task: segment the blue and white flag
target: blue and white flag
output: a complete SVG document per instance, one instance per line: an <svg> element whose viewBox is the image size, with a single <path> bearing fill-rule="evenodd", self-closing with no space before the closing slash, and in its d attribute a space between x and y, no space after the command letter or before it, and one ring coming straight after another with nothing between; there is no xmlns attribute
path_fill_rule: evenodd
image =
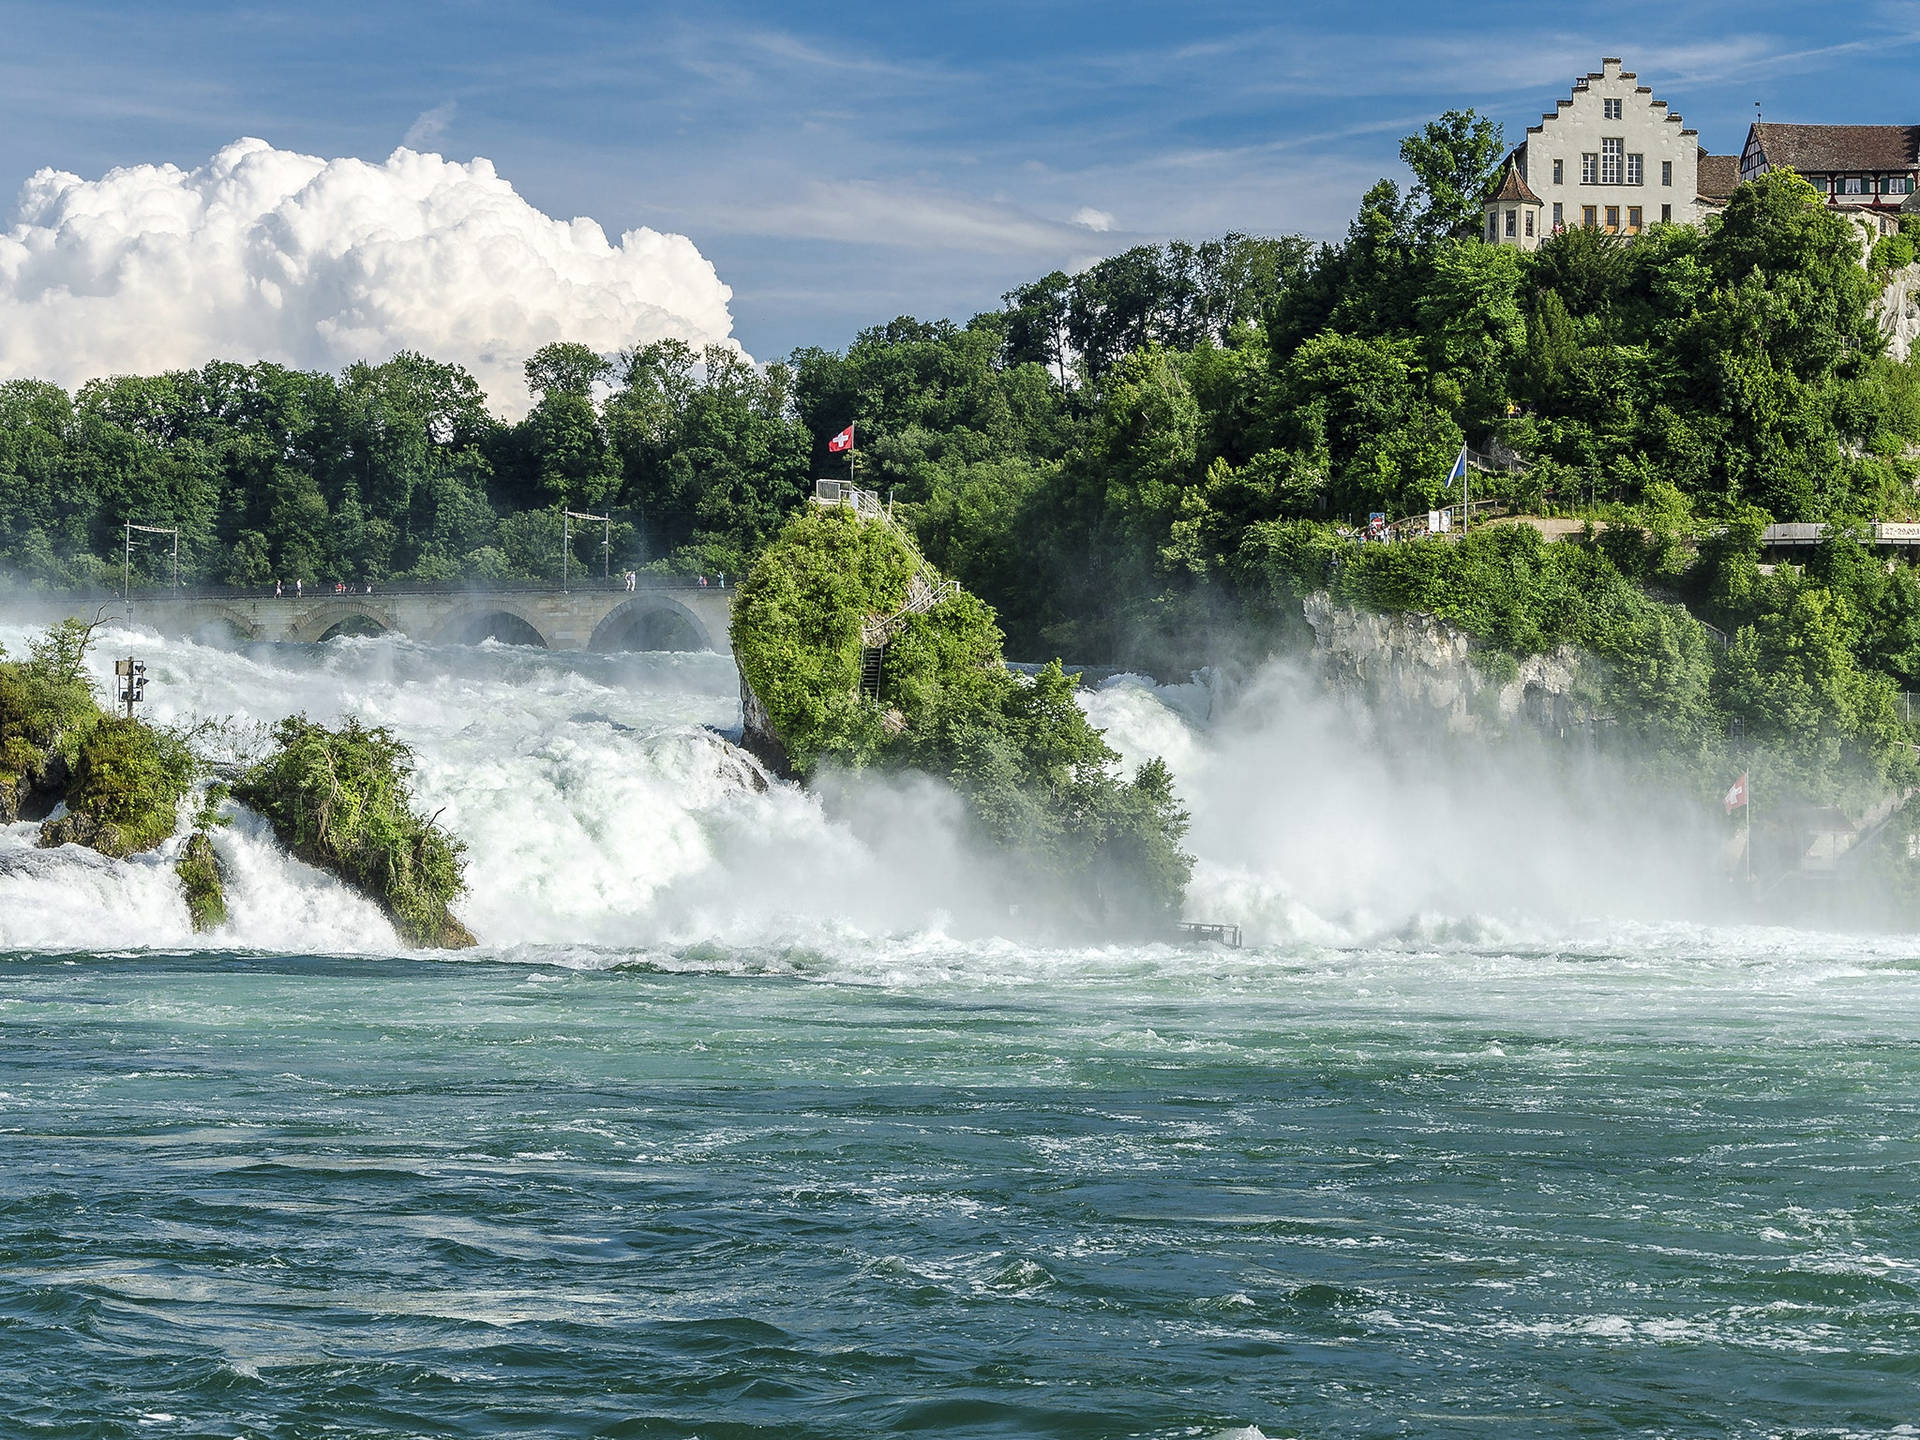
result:
<svg viewBox="0 0 1920 1440"><path fill-rule="evenodd" d="M1447 487L1451 488L1456 481L1463 481L1467 472L1467 447L1463 445L1447 479Z"/></svg>

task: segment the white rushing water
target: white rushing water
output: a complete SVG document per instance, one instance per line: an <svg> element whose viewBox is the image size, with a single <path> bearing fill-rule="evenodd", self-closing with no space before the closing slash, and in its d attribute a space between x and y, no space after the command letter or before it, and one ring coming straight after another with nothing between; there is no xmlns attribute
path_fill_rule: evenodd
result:
<svg viewBox="0 0 1920 1440"><path fill-rule="evenodd" d="M489 953L572 964L697 963L704 944L881 976L1136 962L1164 947L1065 954L1029 947L975 881L952 798L927 781L852 778L820 795L774 781L716 733L739 724L733 662L718 655L565 655L493 645L431 649L392 637L230 651L133 630L102 632L89 659L101 694L110 693L113 657L135 653L149 665L148 718L180 725L211 718L261 726L296 711L330 723L349 713L390 728L416 750L418 800L468 845L470 894L458 909ZM1656 815L1618 816L1514 754L1474 767L1393 759L1389 742L1282 667L1227 689L1207 679L1170 687L1122 676L1085 696L1087 709L1129 766L1162 755L1193 818L1191 918L1242 924L1255 946L1570 942L1697 915L1699 841ZM281 851L259 819L232 805L233 822L215 840L230 877L231 925L213 937L193 937L171 865L181 841L121 863L75 847L39 852L33 824L0 830L0 947L97 949L215 947L329 953L397 952L393 931L371 904ZM19 655L29 632L0 623L0 642Z"/></svg>

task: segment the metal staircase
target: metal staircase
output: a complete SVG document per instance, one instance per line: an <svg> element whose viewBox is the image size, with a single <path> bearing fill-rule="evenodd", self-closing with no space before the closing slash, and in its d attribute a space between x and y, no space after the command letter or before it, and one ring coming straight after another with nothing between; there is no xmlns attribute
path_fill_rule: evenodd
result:
<svg viewBox="0 0 1920 1440"><path fill-rule="evenodd" d="M863 647L861 662L860 691L863 698L876 701L880 698L885 647Z"/></svg>

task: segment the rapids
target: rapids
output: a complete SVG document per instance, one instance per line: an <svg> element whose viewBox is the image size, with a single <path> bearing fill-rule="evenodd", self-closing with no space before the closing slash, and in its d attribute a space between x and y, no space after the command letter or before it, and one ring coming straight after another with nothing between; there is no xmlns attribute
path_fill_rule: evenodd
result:
<svg viewBox="0 0 1920 1440"><path fill-rule="evenodd" d="M192 937L166 851L125 862L33 847L33 825L0 830L0 1345L10 1402L0 1432L26 1435L1055 1436L1910 1436L1920 1275L1920 941L1728 924L1711 883L1715 836L1618 795L1607 774L1549 772L1524 752L1436 760L1279 670L1166 687L1123 676L1084 697L1126 762L1164 755L1193 817L1191 917L1245 925L1248 947L1042 942L984 902L948 800L925 785L846 780L817 794L770 781L718 735L739 722L732 662L713 655L584 656L361 639L231 652L122 631L91 657L103 691L116 653L147 661L151 719L362 715L415 747L420 800L468 843L475 953L408 954L373 907L286 855L244 810L219 835L234 923L215 937Z"/></svg>

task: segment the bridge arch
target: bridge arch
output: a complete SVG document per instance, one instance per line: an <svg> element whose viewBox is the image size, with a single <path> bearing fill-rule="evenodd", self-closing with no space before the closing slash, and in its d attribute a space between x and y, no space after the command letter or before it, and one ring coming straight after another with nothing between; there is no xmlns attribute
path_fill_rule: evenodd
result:
<svg viewBox="0 0 1920 1440"><path fill-rule="evenodd" d="M553 649L537 609L503 595L474 596L470 602L459 605L439 623L433 637L435 644L474 645L491 638L501 643Z"/></svg>
<svg viewBox="0 0 1920 1440"><path fill-rule="evenodd" d="M260 638L261 628L240 611L230 606L216 604L207 608L194 620L188 635L197 644L226 648L249 643Z"/></svg>
<svg viewBox="0 0 1920 1440"><path fill-rule="evenodd" d="M361 635L386 633L400 629L392 614L361 599L341 599L322 602L299 615L289 627L290 638L301 643L316 643L342 634Z"/></svg>
<svg viewBox="0 0 1920 1440"><path fill-rule="evenodd" d="M708 629L692 611L668 595L640 593L618 605L594 627L587 649L597 652L644 650L661 651L711 651L714 647Z"/></svg>

